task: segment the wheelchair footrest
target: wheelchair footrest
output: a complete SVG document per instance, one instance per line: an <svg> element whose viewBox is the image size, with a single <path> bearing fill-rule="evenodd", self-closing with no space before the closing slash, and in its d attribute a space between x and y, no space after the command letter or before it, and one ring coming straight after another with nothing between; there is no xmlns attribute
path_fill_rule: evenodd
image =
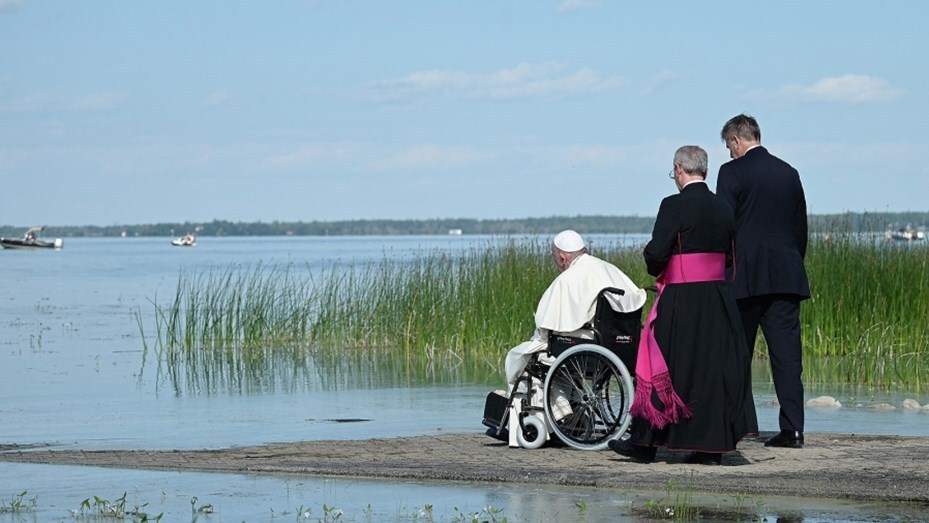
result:
<svg viewBox="0 0 929 523"><path fill-rule="evenodd" d="M488 393L485 404L483 424L490 428L499 430L503 424L506 416L509 401L507 397L496 391Z"/></svg>

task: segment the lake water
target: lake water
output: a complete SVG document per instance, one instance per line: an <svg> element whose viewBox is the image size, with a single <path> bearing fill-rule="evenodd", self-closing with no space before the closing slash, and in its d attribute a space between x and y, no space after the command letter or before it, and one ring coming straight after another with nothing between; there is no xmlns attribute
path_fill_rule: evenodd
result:
<svg viewBox="0 0 929 523"><path fill-rule="evenodd" d="M344 376L346 369L337 369L338 379L322 363L310 362L301 380L266 387L197 391L172 388L151 352L145 355L137 317L140 313L147 334L153 331L154 301L164 302L174 296L179 273L286 263L314 270L336 263L357 263L388 258L402 259L416 252L439 250L452 252L494 244L500 237L447 237L203 238L195 248L172 247L168 238L66 239L62 251L1 251L0 261L0 445L41 444L56 448L125 449L213 448L312 439L357 439L421 435L445 432L484 432L481 423L486 384L433 381L407 382L394 376ZM432 504L438 519L440 500L459 500L456 506L442 506L442 519L454 519L456 507L470 513L490 506L503 508L512 522L518 513L539 521L545 514L531 509L537 497L562 500L544 510L576 511L576 499L584 499L601 506L613 497L561 488L562 498L543 488L423 485L415 487L422 499L397 497L410 488L403 483L301 479L304 498L297 494L296 479L231 475L121 471L0 463L0 503L24 490L38 497L37 520L62 519L84 499L96 495L112 500L136 488L137 500L162 507L153 511L190 516L190 496L224 507L226 519L262 520L320 499L319 491L330 499L329 506L354 499L359 520L369 502L383 516L386 503L393 518ZM864 406L834 410L807 409L807 431L925 435L929 416L922 412L878 411L865 406L883 401L899 406L905 396L925 403L929 398L898 391L839 390L809 387L808 397L832 393L844 403ZM755 389L761 429L774 430L778 424L771 385L757 382ZM644 243L644 236L594 236L594 246L610 243ZM321 504L312 510L312 520L323 518ZM364 423L338 423L345 418L366 419Z"/></svg>

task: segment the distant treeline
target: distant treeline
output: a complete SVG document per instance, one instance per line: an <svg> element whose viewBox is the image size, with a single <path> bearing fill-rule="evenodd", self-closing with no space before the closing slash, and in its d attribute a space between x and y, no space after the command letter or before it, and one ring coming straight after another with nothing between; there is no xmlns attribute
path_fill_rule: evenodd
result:
<svg viewBox="0 0 929 523"><path fill-rule="evenodd" d="M97 226L69 226L47 225L42 237L154 237L177 236L192 232L202 236L346 236L369 235L445 235L453 231L468 235L497 235L550 234L570 228L586 234L596 233L619 234L650 233L654 223L654 216L583 216L579 215L516 219L438 219L416 220L369 220L290 222L233 222L222 220L197 223L193 222ZM810 230L816 232L846 231L855 232L878 232L907 227L924 230L929 223L929 212L875 213L850 213L843 214L815 215L810 216ZM0 225L0 237L20 237L29 226L42 224L29 224L20 226Z"/></svg>

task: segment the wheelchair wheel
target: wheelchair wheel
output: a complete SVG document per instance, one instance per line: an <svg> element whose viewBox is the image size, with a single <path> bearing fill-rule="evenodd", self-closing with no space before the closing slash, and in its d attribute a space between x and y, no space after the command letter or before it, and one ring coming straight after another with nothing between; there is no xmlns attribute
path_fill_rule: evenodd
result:
<svg viewBox="0 0 929 523"><path fill-rule="evenodd" d="M628 412L632 403L634 390L631 376L619 358L612 352L596 344L580 344L565 352L556 359L546 376L544 387L544 408L551 430L568 445L583 450L602 450L608 446L608 442L623 435L632 421Z"/></svg>
<svg viewBox="0 0 929 523"><path fill-rule="evenodd" d="M545 422L540 417L533 415L529 415L524 418L523 423L524 427L517 431L516 438L520 447L528 449L537 449L545 444L547 433Z"/></svg>

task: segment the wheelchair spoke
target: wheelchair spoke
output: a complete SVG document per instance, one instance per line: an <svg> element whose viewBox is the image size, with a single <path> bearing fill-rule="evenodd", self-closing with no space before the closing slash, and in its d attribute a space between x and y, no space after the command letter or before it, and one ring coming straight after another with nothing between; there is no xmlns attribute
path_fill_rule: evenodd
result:
<svg viewBox="0 0 929 523"><path fill-rule="evenodd" d="M558 375L559 383L563 391L568 388L581 397L570 402L574 412L559 423L569 434L579 439L588 440L597 439L609 435L618 422L617 418L611 414L612 409L603 395L604 385L608 386L614 373L610 364L597 354L583 354L565 361L564 372Z"/></svg>
<svg viewBox="0 0 929 523"><path fill-rule="evenodd" d="M618 436L618 431L624 430L629 419L627 410L631 401L632 386L625 370L621 370L621 364L614 355L601 347L589 350L580 350L557 361L547 374L545 394L546 412L554 431L569 444L578 448L603 448L608 440Z"/></svg>
<svg viewBox="0 0 929 523"><path fill-rule="evenodd" d="M585 370L588 365L588 360L586 356L576 355L576 356L566 361L566 367L569 363L571 367L571 377L575 382L575 386L577 389L582 390L584 394L588 394L592 393L585 377L586 373Z"/></svg>

